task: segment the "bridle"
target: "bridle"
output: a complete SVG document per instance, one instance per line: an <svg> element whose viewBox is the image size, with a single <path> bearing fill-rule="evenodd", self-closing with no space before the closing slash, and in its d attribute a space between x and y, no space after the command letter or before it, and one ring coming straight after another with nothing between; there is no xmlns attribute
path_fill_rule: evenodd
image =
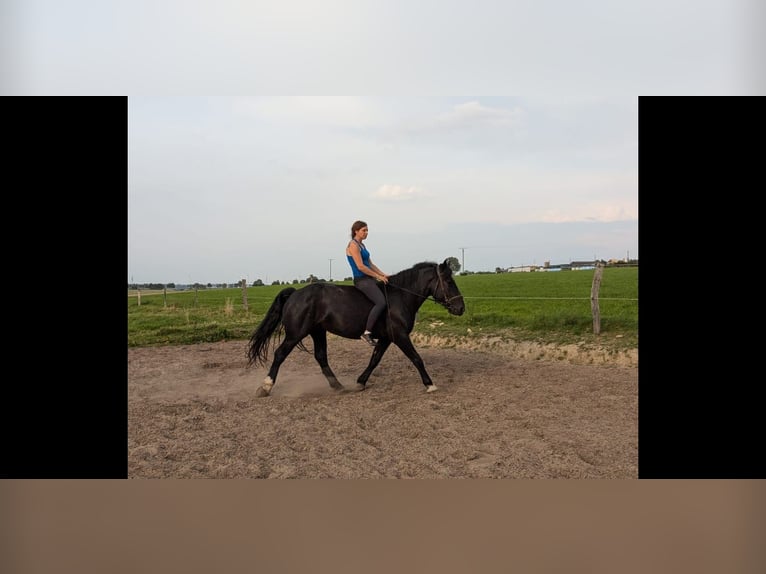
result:
<svg viewBox="0 0 766 574"><path fill-rule="evenodd" d="M432 298L435 302L445 307L448 311L452 309L452 300L463 297L460 295L449 297L447 295L447 289L443 278L439 269L439 265L435 263L435 267L438 283L437 289L435 289ZM415 295L428 300L429 295L423 295L396 285L390 283L386 284L398 289ZM436 298L436 295L438 288L441 288L444 300L440 301ZM384 283L384 291L386 285Z"/></svg>
<svg viewBox="0 0 766 574"><path fill-rule="evenodd" d="M455 299L462 298L462 295L452 296L454 297L448 297L446 287L437 263L435 267L440 288L441 287L444 298L444 301L438 301L435 296L435 292L433 299L448 310L451 310L452 306L451 302Z"/></svg>

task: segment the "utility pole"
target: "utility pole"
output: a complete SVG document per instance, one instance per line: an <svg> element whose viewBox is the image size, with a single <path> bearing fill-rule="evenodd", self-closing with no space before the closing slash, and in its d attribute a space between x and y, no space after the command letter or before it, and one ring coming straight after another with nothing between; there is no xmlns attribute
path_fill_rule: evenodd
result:
<svg viewBox="0 0 766 574"><path fill-rule="evenodd" d="M332 279L332 263L333 259L331 258L329 258L329 280L331 283Z"/></svg>
<svg viewBox="0 0 766 574"><path fill-rule="evenodd" d="M461 250L462 256L461 267L461 271L465 271L464 256L465 247L460 247L459 249Z"/></svg>

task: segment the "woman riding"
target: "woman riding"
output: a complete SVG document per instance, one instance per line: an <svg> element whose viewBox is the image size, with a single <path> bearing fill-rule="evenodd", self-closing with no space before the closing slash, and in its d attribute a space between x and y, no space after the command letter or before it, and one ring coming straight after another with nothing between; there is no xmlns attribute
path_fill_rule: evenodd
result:
<svg viewBox="0 0 766 574"><path fill-rule="evenodd" d="M377 341L370 336L376 321L387 305L385 297L376 284L378 280L388 284L388 275L379 269L370 258L370 254L363 242L367 237L369 232L367 224L363 221L355 221L351 228L351 240L346 249L347 258L352 270L354 285L370 299L375 304L368 315L365 332L360 336L362 340L372 346L376 345Z"/></svg>

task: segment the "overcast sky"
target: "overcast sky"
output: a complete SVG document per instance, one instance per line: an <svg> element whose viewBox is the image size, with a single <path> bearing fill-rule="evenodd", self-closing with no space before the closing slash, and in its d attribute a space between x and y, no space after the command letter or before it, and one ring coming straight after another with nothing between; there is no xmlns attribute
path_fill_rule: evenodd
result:
<svg viewBox="0 0 766 574"><path fill-rule="evenodd" d="M504 94L764 95L763 28L766 12L763 0L335 0L4 0L0 5L0 91L5 95L69 94L154 95L414 94L427 95L473 93Z"/></svg>
<svg viewBox="0 0 766 574"><path fill-rule="evenodd" d="M390 274L422 261L457 257L467 270L478 271L549 261L554 264L578 260L638 257L637 97L569 98L429 97L129 97L128 280L136 282L215 283L240 280L287 281L309 277L341 279L351 275L344 253L352 223L359 218L370 224L367 246L375 263Z"/></svg>
<svg viewBox="0 0 766 574"><path fill-rule="evenodd" d="M370 225L369 247L375 263L392 273L420 261L458 256L469 270L596 258L637 257L637 95L764 95L766 88L762 26L766 13L760 0L328 0L68 0L8 0L0 4L0 95L129 95L128 277L136 282L178 282L289 281L315 275L338 278L350 275L343 253L352 221L364 218ZM447 97L443 94L522 94L520 98ZM373 94L380 97L275 97L284 95Z"/></svg>

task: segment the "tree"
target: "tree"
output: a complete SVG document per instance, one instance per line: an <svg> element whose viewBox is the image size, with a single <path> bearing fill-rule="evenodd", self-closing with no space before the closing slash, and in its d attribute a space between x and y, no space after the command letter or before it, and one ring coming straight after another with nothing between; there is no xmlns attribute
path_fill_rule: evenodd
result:
<svg viewBox="0 0 766 574"><path fill-rule="evenodd" d="M452 271L454 273L456 273L460 271L461 266L459 260L455 257L449 257L445 261Z"/></svg>
<svg viewBox="0 0 766 574"><path fill-rule="evenodd" d="M263 286L264 285L262 280L260 279L256 279L252 284L253 287Z"/></svg>

